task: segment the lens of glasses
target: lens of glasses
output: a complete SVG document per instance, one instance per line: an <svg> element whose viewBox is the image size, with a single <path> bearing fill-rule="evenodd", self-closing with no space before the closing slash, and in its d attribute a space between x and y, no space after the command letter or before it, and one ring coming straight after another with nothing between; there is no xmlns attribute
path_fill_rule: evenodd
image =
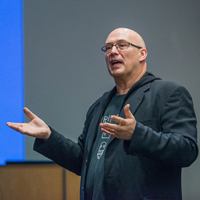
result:
<svg viewBox="0 0 200 200"><path fill-rule="evenodd" d="M117 46L115 47L119 50L124 50L128 48L129 44L128 42L121 42L114 45L112 45L110 44L105 46L101 48L102 51L106 53L106 54L111 52L111 48L112 50L113 46Z"/></svg>
<svg viewBox="0 0 200 200"><path fill-rule="evenodd" d="M116 46L119 50L123 50L127 49L129 45L128 42L123 42L116 44Z"/></svg>

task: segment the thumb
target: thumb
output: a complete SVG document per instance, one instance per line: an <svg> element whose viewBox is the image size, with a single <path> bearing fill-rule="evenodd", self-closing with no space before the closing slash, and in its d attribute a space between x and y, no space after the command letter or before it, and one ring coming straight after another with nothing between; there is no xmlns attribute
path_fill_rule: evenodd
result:
<svg viewBox="0 0 200 200"><path fill-rule="evenodd" d="M23 109L26 116L28 116L31 120L37 117L34 113L31 112L28 108L24 107L24 109Z"/></svg>
<svg viewBox="0 0 200 200"><path fill-rule="evenodd" d="M130 104L128 104L124 107L124 111L126 118L130 118L133 119L134 117L129 108L130 108Z"/></svg>

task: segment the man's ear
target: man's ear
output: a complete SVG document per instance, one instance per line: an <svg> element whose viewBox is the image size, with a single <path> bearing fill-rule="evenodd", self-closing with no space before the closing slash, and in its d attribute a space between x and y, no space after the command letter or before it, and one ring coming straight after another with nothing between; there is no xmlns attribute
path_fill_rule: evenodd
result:
<svg viewBox="0 0 200 200"><path fill-rule="evenodd" d="M145 60L147 56L147 54L148 54L146 49L144 48L143 47L140 51L140 60L139 58L140 62L141 62Z"/></svg>

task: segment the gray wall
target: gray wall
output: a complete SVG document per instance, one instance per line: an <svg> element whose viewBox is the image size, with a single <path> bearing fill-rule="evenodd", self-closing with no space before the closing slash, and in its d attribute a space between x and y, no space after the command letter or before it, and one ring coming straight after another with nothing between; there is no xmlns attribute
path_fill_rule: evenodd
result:
<svg viewBox="0 0 200 200"><path fill-rule="evenodd" d="M192 0L120 0L82 1L70 0L66 1L62 0L44 0L38 1L32 0L28 0L24 2L24 36L25 58L25 105L44 120L47 123L71 139L75 141L82 130L86 112L90 105L104 92L111 89L114 85L112 78L108 75L103 54L100 49L103 45L108 34L114 29L118 27L125 27L133 29L141 34L146 42L148 53L148 70L164 79L175 81L185 86L190 92L194 101L197 118L199 119L200 115L200 110L199 101L200 97L199 86L200 63L199 59L200 53L200 0ZM200 162L198 158L197 161L190 167L183 170L183 195L186 200L194 200L199 199L200 195L199 185L200 181ZM33 138L26 137L26 160L43 160L46 159L33 151L32 152Z"/></svg>

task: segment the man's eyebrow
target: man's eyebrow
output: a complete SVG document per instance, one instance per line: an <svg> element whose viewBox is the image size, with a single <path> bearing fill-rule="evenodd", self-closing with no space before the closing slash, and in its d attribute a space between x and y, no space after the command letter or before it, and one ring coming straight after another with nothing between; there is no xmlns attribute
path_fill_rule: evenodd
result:
<svg viewBox="0 0 200 200"><path fill-rule="evenodd" d="M117 40L115 43L124 42L128 42L124 39L119 39L121 40ZM111 42L107 42L109 43L105 43L105 45L112 45L113 43Z"/></svg>

